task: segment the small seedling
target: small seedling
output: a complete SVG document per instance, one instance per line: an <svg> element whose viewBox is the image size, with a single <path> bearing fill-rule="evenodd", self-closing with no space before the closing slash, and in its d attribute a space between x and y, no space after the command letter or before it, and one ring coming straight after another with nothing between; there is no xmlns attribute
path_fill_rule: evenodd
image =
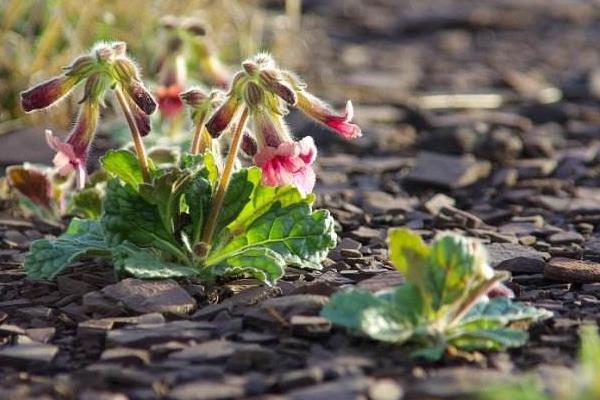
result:
<svg viewBox="0 0 600 400"><path fill-rule="evenodd" d="M412 356L435 360L440 358L450 346L463 351L479 350L496 350L523 345L527 341L528 333L521 328L525 323L547 318L551 315L548 311L516 303L505 297L488 298L486 294L508 276L506 272L494 271L488 264L485 249L479 242L449 233L439 235L430 246L426 245L419 236L405 229L393 229L389 235L388 242L391 261L407 280L406 284L392 289L374 293L363 290L353 290L335 294L323 310L322 315L334 323L377 340L406 345L412 348Z"/></svg>

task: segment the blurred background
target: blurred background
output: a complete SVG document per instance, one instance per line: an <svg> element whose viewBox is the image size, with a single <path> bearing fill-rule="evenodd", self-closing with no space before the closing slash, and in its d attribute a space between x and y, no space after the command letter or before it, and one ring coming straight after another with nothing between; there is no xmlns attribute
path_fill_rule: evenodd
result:
<svg viewBox="0 0 600 400"><path fill-rule="evenodd" d="M519 104L519 114L537 123L563 116L566 102L577 100L593 107L600 96L600 66L597 45L600 34L600 3L596 0L360 0L124 0L2 0L0 6L0 166L25 160L48 162L51 155L42 140L43 127L52 127L59 132L68 130L72 124L78 95L44 112L24 116L18 104L19 92L55 74L99 40L122 40L127 42L131 53L141 66L149 86L155 91L160 87L161 68L172 39L172 32L165 28L165 15L194 20L201 28L197 40L200 51L207 51L228 71L235 71L240 61L260 50L269 50L281 64L298 72L306 79L312 91L339 106L348 98L352 99L366 135L359 142L345 143L321 132L319 128L292 115L292 124L301 134L309 130L327 148L358 152L373 150L390 153L401 153L412 147L420 136L426 144L432 123L437 117L466 110L486 111ZM188 86L199 82L209 86L215 83L192 54L188 59ZM595 108L584 108L589 113L584 121L570 121L567 127L590 135L597 132L595 125L600 119ZM109 102L105 120L110 121L111 109ZM161 121L156 132L161 135Z"/></svg>

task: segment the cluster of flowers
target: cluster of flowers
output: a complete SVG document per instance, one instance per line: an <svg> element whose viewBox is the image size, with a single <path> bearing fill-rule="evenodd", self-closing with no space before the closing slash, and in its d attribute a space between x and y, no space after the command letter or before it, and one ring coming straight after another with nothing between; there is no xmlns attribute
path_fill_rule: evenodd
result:
<svg viewBox="0 0 600 400"><path fill-rule="evenodd" d="M150 116L157 108L156 102L141 81L137 67L126 54L126 46L123 41L110 44L101 44L94 47L90 54L77 58L70 66L65 68L65 72L21 93L22 108L27 112L44 109L64 98L80 83L85 82L84 92L78 117L73 129L64 143L49 130L46 131L46 138L49 146L57 152L53 162L60 174L65 176L75 170L78 188L83 188L86 178L86 163L90 147L97 129L100 112L100 107L104 105L105 94L110 89L117 91L117 96L125 102L121 106L127 108L140 135L145 137L150 131Z"/></svg>
<svg viewBox="0 0 600 400"><path fill-rule="evenodd" d="M242 63L242 69L234 77L227 93L216 90L209 93L197 87L181 94L181 99L193 108L192 118L197 128L191 152L196 153L215 149L216 141L223 133L237 127L244 129L240 147L263 170L263 182L269 186L295 185L304 193L312 192L315 182L315 174L312 167L317 151L312 137L307 136L298 141L294 139L284 121L290 107L294 107L333 130L346 139L352 139L361 135L360 128L351 122L353 115L352 103L348 100L344 113L336 113L330 106L307 91L304 82L292 72L279 68L269 54L260 54ZM77 122L67 140L63 142L47 130L47 143L57 152L53 164L63 176L75 170L79 188L83 187L86 177L85 166L89 149L97 127L101 106L108 89L113 89L126 114L131 116L130 124L143 136L150 132L149 116L156 108L156 103L141 81L137 67L126 54L126 45L121 42L97 45L89 55L80 57L60 75L21 93L22 108L27 112L46 108L68 95L75 86L85 80L85 89ZM252 123L252 129L244 130L248 117Z"/></svg>

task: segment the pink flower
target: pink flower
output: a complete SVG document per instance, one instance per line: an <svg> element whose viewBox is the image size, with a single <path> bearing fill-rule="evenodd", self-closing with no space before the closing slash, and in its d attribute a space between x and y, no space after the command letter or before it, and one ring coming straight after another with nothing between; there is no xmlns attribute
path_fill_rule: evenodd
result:
<svg viewBox="0 0 600 400"><path fill-rule="evenodd" d="M346 139L353 139L362 136L361 130L359 126L351 122L354 116L352 103L349 100L346 104L345 110L342 114L337 113L326 103L309 93L300 89L297 93L297 106L302 112L327 126Z"/></svg>
<svg viewBox="0 0 600 400"><path fill-rule="evenodd" d="M271 186L294 185L304 194L311 193L314 187L316 176L311 164L315 161L317 151L312 137L306 137L297 142L293 141L287 141L280 144L277 147L265 146L258 150L254 157L254 161L263 171L262 180L265 185Z"/></svg>
<svg viewBox="0 0 600 400"><path fill-rule="evenodd" d="M67 142L62 142L58 137L54 136L50 130L46 130L46 138L48 146L57 152L53 160L53 164L61 176L65 176L74 171L76 171L77 188L82 189L85 183L86 175L85 167L86 157L80 158L75 152L74 146Z"/></svg>
<svg viewBox="0 0 600 400"><path fill-rule="evenodd" d="M64 176L75 170L78 190L84 187L86 179L86 167L87 155L94 135L96 131L99 115L99 104L91 102L85 102L78 117L75 127L65 142L54 136L50 130L46 130L46 139L49 147L57 152L53 160L53 163L60 175Z"/></svg>

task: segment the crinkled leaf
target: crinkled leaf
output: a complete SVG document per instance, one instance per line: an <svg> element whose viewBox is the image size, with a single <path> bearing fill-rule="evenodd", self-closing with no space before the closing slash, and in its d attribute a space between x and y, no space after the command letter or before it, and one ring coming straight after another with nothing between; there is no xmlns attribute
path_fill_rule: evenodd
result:
<svg viewBox="0 0 600 400"><path fill-rule="evenodd" d="M339 325L356 332L360 332L363 326L362 317L364 311L371 308L385 307L386 303L369 291L360 289L353 289L342 292L338 292L332 295L329 301L321 311L321 315L335 324Z"/></svg>
<svg viewBox="0 0 600 400"><path fill-rule="evenodd" d="M549 318L553 315L551 312L542 308L538 308L521 303L512 301L511 299L504 297L496 297L487 301L478 302L461 320L460 327L482 320L495 320L504 325L518 321L537 321Z"/></svg>
<svg viewBox="0 0 600 400"><path fill-rule="evenodd" d="M188 259L179 244L165 227L156 206L149 203L129 185L123 185L117 180L108 181L106 198L104 204L104 213L101 220L107 236L108 243L113 246L119 245L127 240L140 247L152 247L168 252L183 262Z"/></svg>
<svg viewBox="0 0 600 400"><path fill-rule="evenodd" d="M429 253L429 247L423 241L419 235L405 228L391 229L388 235L388 246L390 259L396 268L412 282L417 285L423 278L419 275L423 269L423 265Z"/></svg>
<svg viewBox="0 0 600 400"><path fill-rule="evenodd" d="M284 257L287 263L310 268L321 268L320 263L326 256L329 250L336 246L336 235L334 231L334 221L326 210L313 211L306 200L282 208L277 202L264 214L255 220L246 228L244 232L236 236L222 247L209 254L207 265L216 264L226 258L232 253L255 247L267 247Z"/></svg>
<svg viewBox="0 0 600 400"><path fill-rule="evenodd" d="M136 188L138 184L143 183L143 176L139 162L135 154L128 150L120 149L122 150L110 150L106 152L104 156L101 157L100 161L104 169L115 176L119 178L126 183Z"/></svg>
<svg viewBox="0 0 600 400"><path fill-rule="evenodd" d="M32 243L30 251L25 260L25 268L30 279L37 280L50 280L54 278L63 270L79 258L86 256L106 256L110 255L111 249L106 244L102 228L97 221L86 220L82 220L75 218L71 222L66 232L58 238L54 240L40 239Z"/></svg>
<svg viewBox="0 0 600 400"><path fill-rule="evenodd" d="M223 206L219 214L215 231L215 236L218 236L223 228L236 219L242 210L247 205L256 186L258 186L261 179L261 173L260 169L254 167L252 168L245 168L238 171L233 174L230 182L224 197Z"/></svg>
<svg viewBox="0 0 600 400"><path fill-rule="evenodd" d="M214 272L218 275L237 275L242 274L251 276L269 285L275 284L277 280L283 276L286 263L284 259L277 253L267 248L261 247L253 247L231 254L219 264L213 267Z"/></svg>
<svg viewBox="0 0 600 400"><path fill-rule="evenodd" d="M248 201L235 219L229 224L228 229L232 232L241 232L255 220L271 209L273 205L278 204L283 207L301 202L305 202L311 206L314 201L314 194L309 194L304 198L295 186L271 186L259 184L260 180L259 170L255 168L250 168L248 175L248 179L254 184L254 189Z"/></svg>
<svg viewBox="0 0 600 400"><path fill-rule="evenodd" d="M483 329L466 331L456 336L451 337L448 342L458 348L466 351L481 350L502 350L511 347L518 347L523 345L527 342L528 336L527 332L519 329L509 328L495 328L491 329Z"/></svg>
<svg viewBox="0 0 600 400"><path fill-rule="evenodd" d="M171 262L161 260L160 255L148 249L142 249L137 247L130 243L124 243L115 248L113 252L113 260L115 267L119 272L126 273L135 277L145 279L175 278L180 277L188 277L198 275L198 270L187 266Z"/></svg>
<svg viewBox="0 0 600 400"><path fill-rule="evenodd" d="M95 220L99 219L102 213L103 190L97 187L87 187L80 191L73 194L70 200L69 207L69 214L76 215L85 218Z"/></svg>
<svg viewBox="0 0 600 400"><path fill-rule="evenodd" d="M204 225L205 219L209 211L212 197L212 188L208 179L201 174L197 173L185 188L184 193L185 202L187 205L187 210L190 217L191 223L186 233L192 245L198 242Z"/></svg>
<svg viewBox="0 0 600 400"><path fill-rule="evenodd" d="M151 184L143 183L139 184L139 194L147 203L156 206L161 221L164 229L172 235L175 233L177 220L181 209L181 199L184 194L187 185L192 178L192 173L188 170L183 170L173 169L155 178Z"/></svg>
<svg viewBox="0 0 600 400"><path fill-rule="evenodd" d="M185 153L181 156L180 165L180 169L203 170L203 176L208 179L212 186L214 187L219 176L219 171L214 156L209 152L202 154L193 154Z"/></svg>

